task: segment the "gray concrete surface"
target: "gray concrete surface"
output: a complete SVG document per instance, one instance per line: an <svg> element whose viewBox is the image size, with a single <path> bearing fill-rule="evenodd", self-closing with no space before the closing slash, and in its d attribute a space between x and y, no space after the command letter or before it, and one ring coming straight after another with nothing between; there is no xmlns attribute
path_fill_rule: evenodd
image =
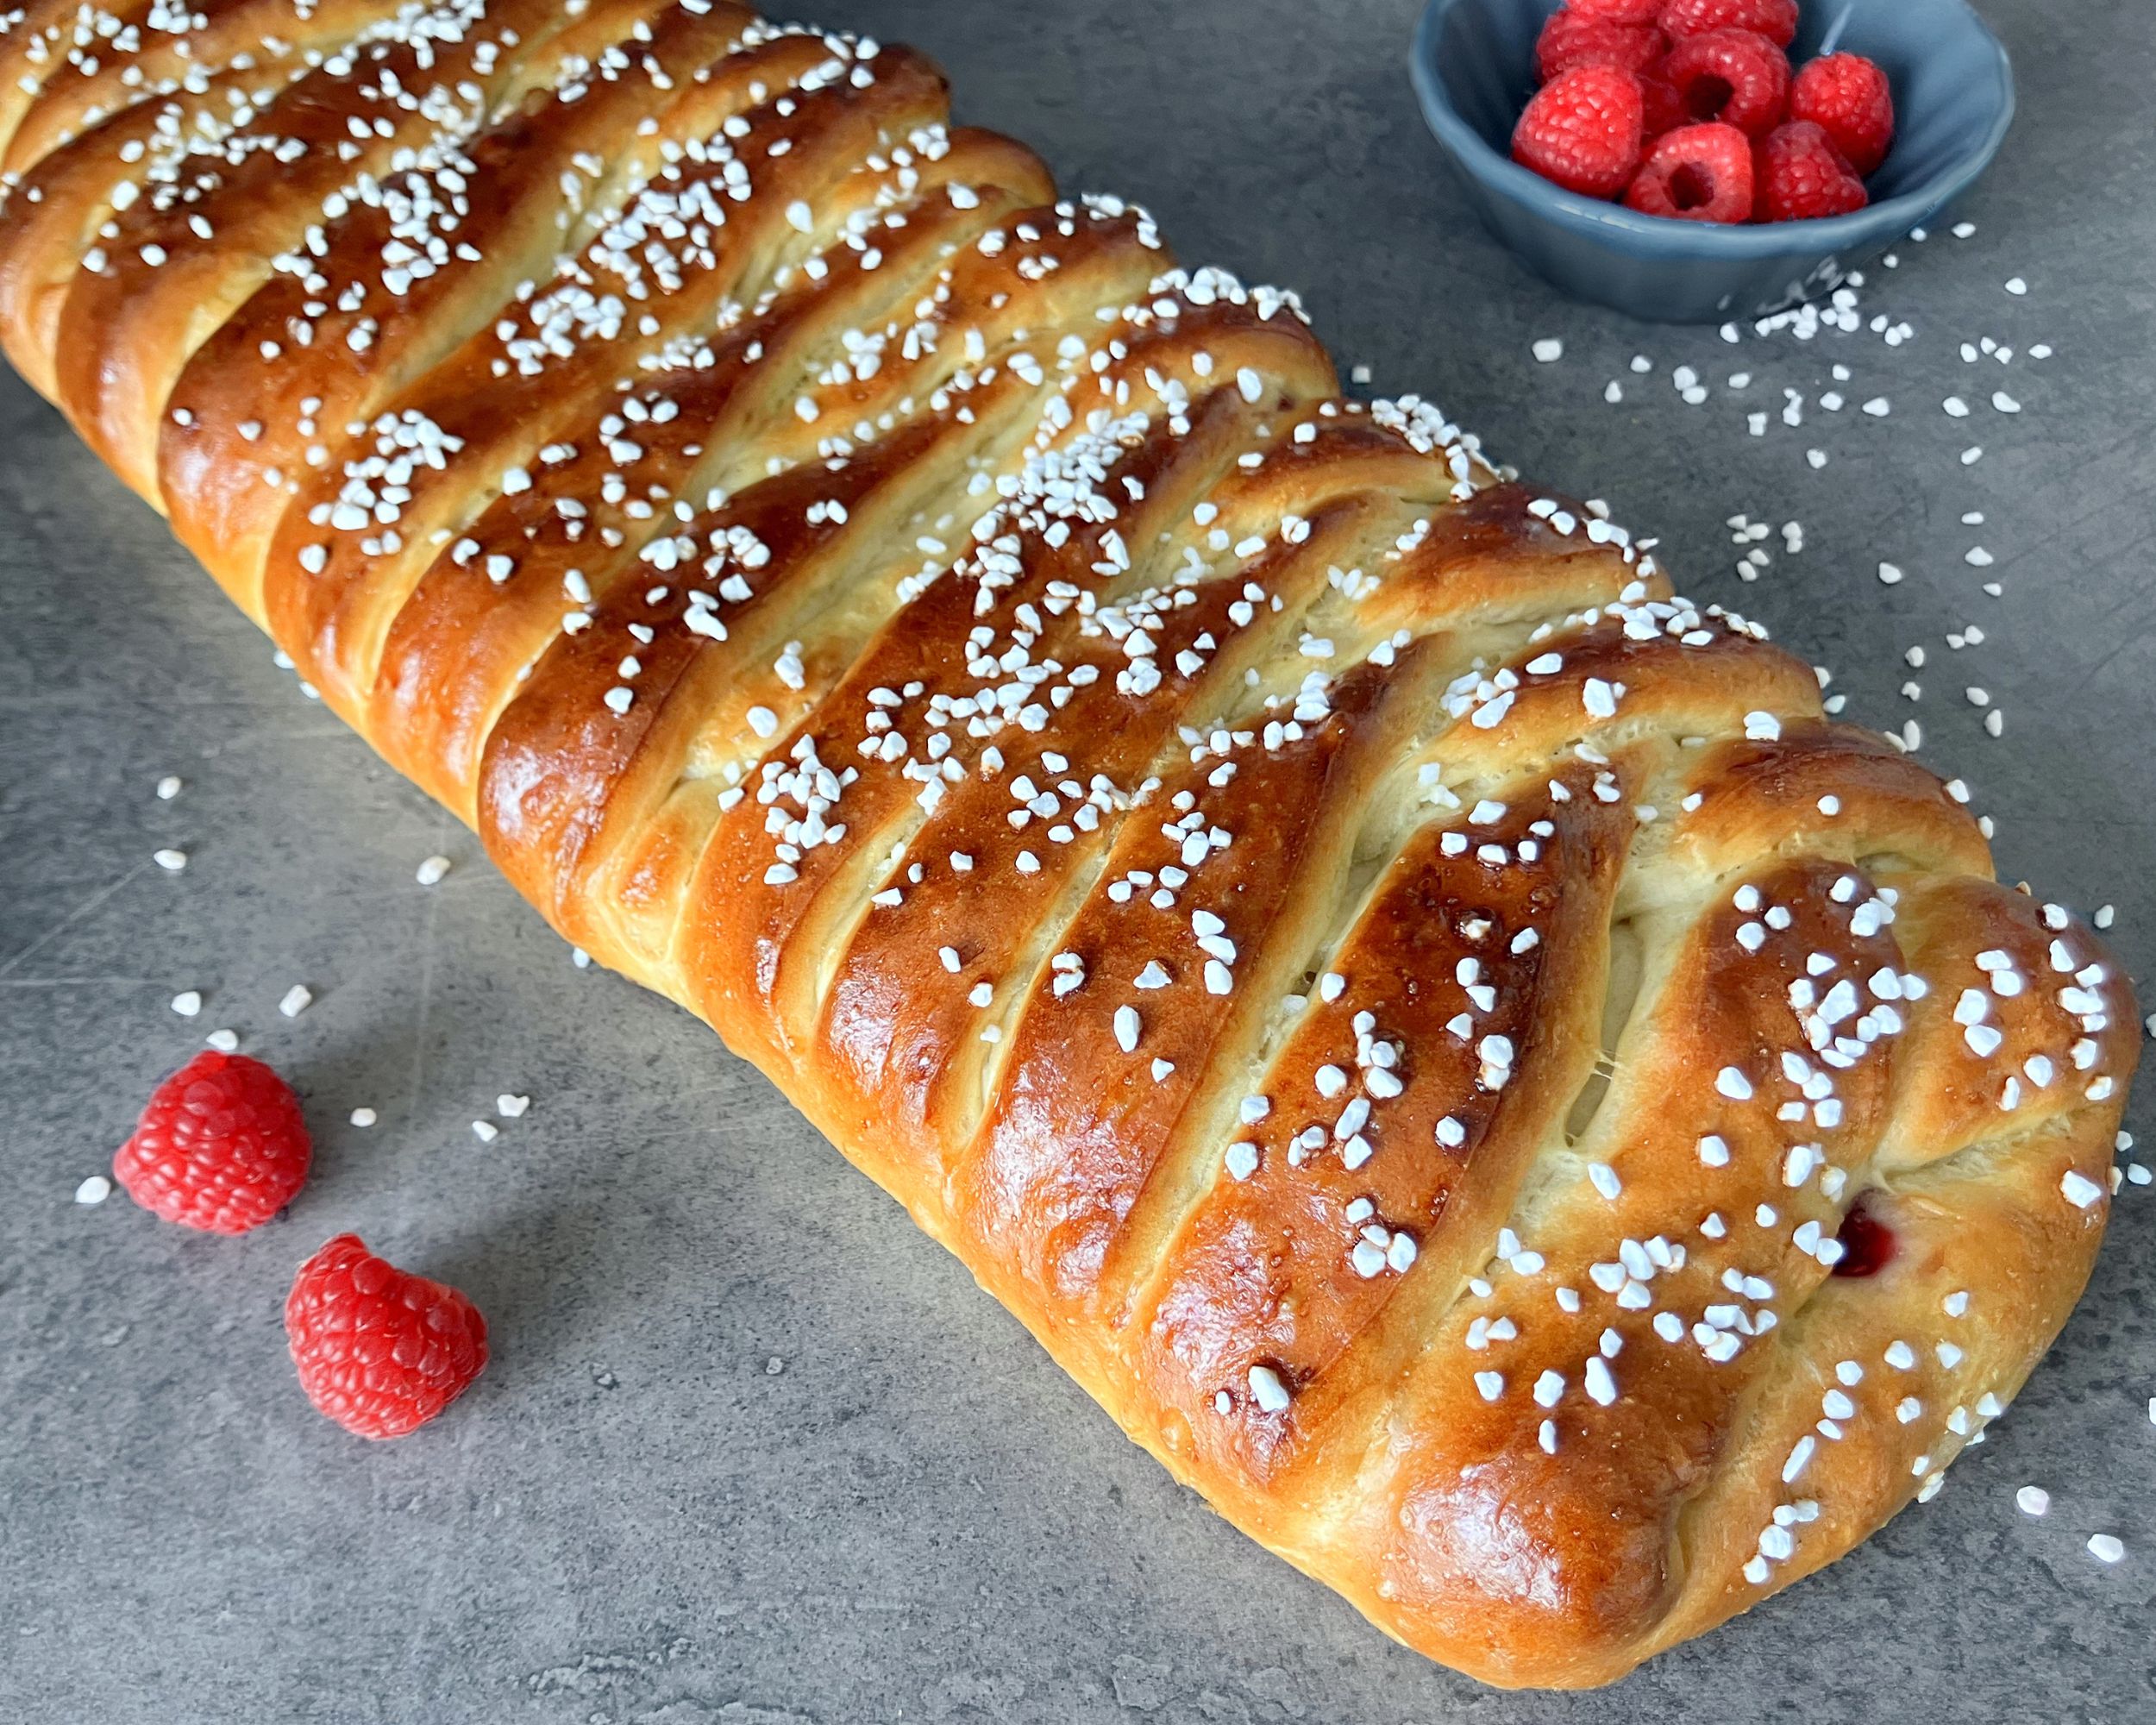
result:
<svg viewBox="0 0 2156 1725"><path fill-rule="evenodd" d="M837 1725L856 1721L1253 1722L2154 1719L2156 1193L2128 1188L2089 1299L2022 1400L1944 1490L1847 1561L1610 1690L1586 1697L1501 1696L1425 1664L1225 1527L1125 1442L971 1281L686 1016L571 959L456 830L295 689L261 641L26 389L0 384L0 1720L104 1725L206 1721ZM1691 590L1754 612L1837 673L1856 715L1925 724L1925 753L1999 818L2002 869L2085 907L2116 902L2118 949L2147 982L2156 952L2150 736L2156 724L2156 400L2152 22L2143 0L1986 0L2021 68L2023 116L1961 240L1937 234L1865 291L1915 336L1748 340L1646 329L1555 300L1463 223L1402 74L1413 0L1013 6L997 0L832 0L827 20L922 43L956 73L965 116L1031 136L1076 189L1116 189L1154 204L1185 255L1300 286L1343 358L1435 398L1532 471L1661 530ZM493 1322L495 1364L453 1416L403 1444L357 1445L304 1408L284 1355L279 1303L297 1259L340 1228L469 1289ZM224 1025L300 1084L320 1138L317 1176L289 1220L237 1242L185 1236L115 1200L77 1207L151 1082ZM1806 549L1740 585L1727 516L1804 523ZM503 1090L530 1094L531 1113L482 1147L468 1127ZM1745 430L1788 386L1808 398L1805 427ZM2020 350L2007 368L1955 351L1987 333ZM1839 415L1816 405L1834 362L1852 368ZM1987 737L1965 685L1994 697L2005 734ZM436 850L458 867L430 892L411 875ZM1712 386L1695 408L1670 384L1683 362ZM2015 1511L2022 1483L2053 1495L2041 1522ZM2083 1549L2099 1530L2127 1541L2115 1569ZM318 1000L291 1022L275 1003L299 980ZM210 996L192 1025L166 1008L182 987ZM148 861L167 842L194 857L176 878ZM1939 411L1953 390L1979 405L1967 423Z"/></svg>

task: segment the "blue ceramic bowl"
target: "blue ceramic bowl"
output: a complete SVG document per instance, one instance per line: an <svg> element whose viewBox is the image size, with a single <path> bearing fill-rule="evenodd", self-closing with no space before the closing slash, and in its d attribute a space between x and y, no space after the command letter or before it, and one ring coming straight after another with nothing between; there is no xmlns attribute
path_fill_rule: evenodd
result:
<svg viewBox="0 0 2156 1725"><path fill-rule="evenodd" d="M1846 273L1937 215L1977 178L1998 150L2015 111L2013 81L2006 52L1964 0L1806 0L1791 59L1797 65L1828 48L1867 55L1885 70L1894 91L1898 130L1888 160L1867 183L1873 203L1848 216L1769 224L1724 226L1649 216L1565 191L1509 160L1510 134L1533 88L1533 41L1560 0L1431 0L1413 46L1412 74L1430 127L1458 169L1482 223L1532 269L1567 292L1654 322L1698 323L1750 318L1832 289Z"/></svg>

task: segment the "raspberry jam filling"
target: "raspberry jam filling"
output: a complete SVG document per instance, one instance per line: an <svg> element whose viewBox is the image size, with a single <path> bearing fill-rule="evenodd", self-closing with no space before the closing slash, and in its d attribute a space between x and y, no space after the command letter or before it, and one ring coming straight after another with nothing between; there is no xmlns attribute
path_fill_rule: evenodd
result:
<svg viewBox="0 0 2156 1725"><path fill-rule="evenodd" d="M1837 1236L1845 1251L1832 1272L1837 1276L1869 1277L1879 1272L1893 1258L1897 1243L1893 1231L1877 1215L1868 1201L1872 1194L1861 1194L1846 1214Z"/></svg>

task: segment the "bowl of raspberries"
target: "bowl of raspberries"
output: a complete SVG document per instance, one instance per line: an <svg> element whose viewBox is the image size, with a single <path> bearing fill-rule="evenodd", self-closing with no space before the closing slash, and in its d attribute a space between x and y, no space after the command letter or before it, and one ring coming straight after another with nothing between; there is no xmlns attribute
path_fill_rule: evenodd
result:
<svg viewBox="0 0 2156 1725"><path fill-rule="evenodd" d="M1425 111L1486 226L1536 272L1574 294L1657 322L1720 322L1764 314L1835 287L1847 273L1939 212L1969 186L1995 156L2014 114L2013 78L2004 51L1965 0L1432 0L1418 34L1412 67Z"/></svg>
<svg viewBox="0 0 2156 1725"><path fill-rule="evenodd" d="M1826 53L1794 69L1789 58L1800 16L1798 0L1569 0L1545 22L1536 42L1537 91L1526 104L1510 141L1513 160L1557 185L1654 216L1728 224L1821 218L1850 214L1871 202L1864 179L1885 163L1894 136L1892 86L1878 64L1858 53Z"/></svg>

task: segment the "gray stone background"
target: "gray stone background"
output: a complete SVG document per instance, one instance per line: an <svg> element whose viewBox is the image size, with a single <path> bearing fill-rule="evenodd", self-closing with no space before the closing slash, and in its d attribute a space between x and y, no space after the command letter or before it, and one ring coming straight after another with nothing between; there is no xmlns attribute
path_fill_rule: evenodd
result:
<svg viewBox="0 0 2156 1725"><path fill-rule="evenodd" d="M297 691L265 643L25 388L0 380L0 1717L27 1722L378 1722L793 1725L864 1721L1520 1722L2153 1719L2156 1192L2127 1188L2090 1296L2009 1419L1952 1471L1946 1490L1838 1566L1601 1694L1503 1696L1426 1664L1225 1527L1125 1440L942 1252L690 1019L613 977L582 971L456 829ZM2152 354L2156 20L2144 0L1985 0L2019 66L2023 115L1998 166L1965 206L1976 235L1907 246L1864 299L1915 334L1745 340L1647 328L1557 300L1466 223L1404 78L1413 0L1219 0L1219 3L832 0L825 21L918 42L952 70L963 117L1028 136L1075 189L1116 190L1153 204L1182 255L1300 287L1342 359L1438 399L1503 455L1663 535L1689 591L1751 611L1836 673L1855 716L1925 724L1925 755L1998 817L2001 869L2087 909L2115 902L2120 954L2151 972L2156 364ZM297 1260L348 1226L393 1258L465 1286L492 1321L494 1364L451 1416L401 1444L360 1445L307 1410L285 1360L279 1308ZM301 1087L318 1138L317 1174L288 1220L236 1242L184 1234L114 1199L77 1207L151 1084L225 1025ZM1726 517L1804 523L1806 549L1742 586ZM469 1130L504 1090L534 1099L491 1146ZM1745 434L1788 386L1808 398L1805 427ZM1986 333L2019 350L2006 368L1955 352ZM1854 372L1839 416L1815 405L1836 361ZM1987 737L1965 686L1988 689L2006 725ZM1962 554L1977 542L1996 554L1995 599ZM458 867L432 891L412 871L438 850ZM1670 375L1689 362L1711 393L1687 406ZM2083 1549L2098 1530L2127 1541L2115 1569ZM2028 1482L2053 1493L2041 1522L2013 1507ZM275 1003L302 980L318 1000L291 1022ZM166 1007L187 986L210 996L192 1025ZM166 843L193 854L176 878L148 860ZM2000 387L2027 410L2009 420L1980 404ZM1962 423L1939 411L1955 390L1980 405Z"/></svg>

